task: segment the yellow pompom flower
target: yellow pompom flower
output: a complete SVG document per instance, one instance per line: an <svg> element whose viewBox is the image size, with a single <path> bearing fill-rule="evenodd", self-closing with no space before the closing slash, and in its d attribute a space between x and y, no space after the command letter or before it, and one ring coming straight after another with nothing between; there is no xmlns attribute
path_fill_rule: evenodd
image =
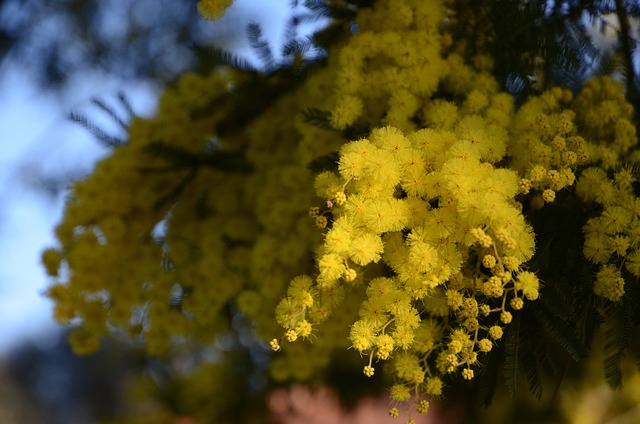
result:
<svg viewBox="0 0 640 424"><path fill-rule="evenodd" d="M410 353L403 353L405 352L399 354L395 357L393 362L394 368L395 373L397 377L407 382L412 382L415 378L416 374L424 374L424 371L421 366L419 358L415 355Z"/></svg>
<svg viewBox="0 0 640 424"><path fill-rule="evenodd" d="M394 207L397 207L397 203L391 199L380 199L378 200L373 200L368 202L363 214L364 224L374 233L378 234L395 230L399 225L401 230L404 222L398 223L395 215L394 217Z"/></svg>
<svg viewBox="0 0 640 424"><path fill-rule="evenodd" d="M297 305L289 298L283 298L278 304L276 308L276 313L275 313L278 324L285 328L293 328L297 324L301 317L301 308Z"/></svg>
<svg viewBox="0 0 640 424"><path fill-rule="evenodd" d="M621 256L625 256L628 248L630 247L629 237L617 235L612 237L609 241L611 249L616 253Z"/></svg>
<svg viewBox="0 0 640 424"><path fill-rule="evenodd" d="M519 273L516 281L514 284L514 288L521 291L527 299L532 300L536 300L539 295L539 281L537 276L532 272L528 271L524 271Z"/></svg>
<svg viewBox="0 0 640 424"><path fill-rule="evenodd" d="M349 252L350 247L353 239L352 236L354 229L350 224L345 222L349 219L343 216L336 220L332 228L327 233L325 237L325 248L327 252L346 256ZM340 220L340 224L336 225Z"/></svg>
<svg viewBox="0 0 640 424"><path fill-rule="evenodd" d="M400 402L406 401L411 398L411 391L406 385L402 384L394 384L390 390L390 395L393 400Z"/></svg>
<svg viewBox="0 0 640 424"><path fill-rule="evenodd" d="M409 263L417 270L421 272L427 272L433 269L438 260L438 253L435 248L424 242L417 241L412 243L409 249Z"/></svg>
<svg viewBox="0 0 640 424"><path fill-rule="evenodd" d="M370 177L376 183L389 187L393 187L399 183L401 179L401 174L400 161L396 161L392 155L388 151L377 149L370 154L365 160L366 166L366 176Z"/></svg>
<svg viewBox="0 0 640 424"><path fill-rule="evenodd" d="M359 311L359 315L361 319L372 324L374 326L383 326L388 320L387 306L384 298L375 296L369 298L362 303Z"/></svg>
<svg viewBox="0 0 640 424"><path fill-rule="evenodd" d="M371 348L374 344L375 339L376 335L375 330L373 325L367 321L363 320L359 320L354 323L351 327L349 338L352 344L353 348L357 350L361 353Z"/></svg>
<svg viewBox="0 0 640 424"><path fill-rule="evenodd" d="M542 194L542 198L545 202L550 203L552 203L555 199L556 195L555 191L554 191L550 189L545 189Z"/></svg>
<svg viewBox="0 0 640 424"><path fill-rule="evenodd" d="M350 247L350 258L355 263L361 266L367 265L371 262L378 262L380 259L383 252L384 248L381 238L375 234L368 232L361 232L355 236Z"/></svg>
<svg viewBox="0 0 640 424"><path fill-rule="evenodd" d="M42 261L45 267L48 276L54 277L58 276L58 271L61 263L63 259L63 256L59 250L53 248L49 248L44 251L42 255Z"/></svg>
<svg viewBox="0 0 640 424"><path fill-rule="evenodd" d="M624 264L626 269L632 274L637 277L640 277L640 250L635 250L627 255L626 259Z"/></svg>
<svg viewBox="0 0 640 424"><path fill-rule="evenodd" d="M436 377L431 377L426 379L424 386L425 393L434 396L438 396L442 395L443 382L440 378Z"/></svg>
<svg viewBox="0 0 640 424"><path fill-rule="evenodd" d="M322 282L322 286L330 286L343 275L346 268L342 257L334 253L328 253L323 255L318 262L318 266L320 273L318 279L319 283Z"/></svg>
<svg viewBox="0 0 640 424"><path fill-rule="evenodd" d="M469 380L473 379L474 375L474 373L472 369L468 368L464 368L462 371L462 376L465 380Z"/></svg>
<svg viewBox="0 0 640 424"><path fill-rule="evenodd" d="M197 5L199 14L206 19L215 20L221 17L229 6L232 4L233 0L200 0Z"/></svg>
<svg viewBox="0 0 640 424"><path fill-rule="evenodd" d="M496 258L492 255L490 254L486 254L482 259L482 265L486 268L490 269L494 267L496 264Z"/></svg>
<svg viewBox="0 0 640 424"><path fill-rule="evenodd" d="M350 268L347 268L344 273L343 277L345 281L350 282L354 282L357 277L357 273L354 269Z"/></svg>
<svg viewBox="0 0 640 424"><path fill-rule="evenodd" d="M377 152L377 148L366 139L363 139L345 144L340 151L340 157L338 165L339 172L345 180L363 178L368 163L368 159ZM338 190L334 190L333 193Z"/></svg>
<svg viewBox="0 0 640 424"><path fill-rule="evenodd" d="M447 303L449 307L455 310L460 308L463 304L463 297L462 293L457 290L451 289L450 289L445 292L447 300Z"/></svg>
<svg viewBox="0 0 640 424"><path fill-rule="evenodd" d="M601 218L591 218L584 227L585 235L585 241L583 247L583 252L586 258L592 262L598 264L606 262L613 253L613 251L609 242L609 238L606 234L607 230Z"/></svg>
<svg viewBox="0 0 640 424"><path fill-rule="evenodd" d="M620 301L625 292L624 288L625 282L620 273L619 269L610 264L604 264L596 275L596 279L594 287L594 291L597 295L614 302Z"/></svg>
<svg viewBox="0 0 640 424"><path fill-rule="evenodd" d="M422 401L419 401L417 407L416 406L416 411L420 414L426 414L428 411L430 405L428 401L424 400L420 400Z"/></svg>
<svg viewBox="0 0 640 424"><path fill-rule="evenodd" d="M503 330L500 326L496 325L493 326L488 329L489 338L490 337L495 340L499 340L503 335Z"/></svg>
<svg viewBox="0 0 640 424"><path fill-rule="evenodd" d="M477 343L478 349L482 352L490 352L493 346L492 342L489 339L485 338L480 340Z"/></svg>
<svg viewBox="0 0 640 424"><path fill-rule="evenodd" d="M388 126L375 129L371 132L370 141L397 163L402 163L408 158L412 151L411 143L398 128Z"/></svg>
<svg viewBox="0 0 640 424"><path fill-rule="evenodd" d="M359 97L352 95L345 95L337 101L337 103L331 115L330 122L331 126L338 130L342 130L354 123L357 118L361 115L363 108L363 103Z"/></svg>
<svg viewBox="0 0 640 424"><path fill-rule="evenodd" d="M630 224L632 216L625 208L618 206L607 206L602 213L601 218L602 224L607 232L610 234L618 233L622 231Z"/></svg>
<svg viewBox="0 0 640 424"><path fill-rule="evenodd" d="M299 322L298 323L294 329L297 335L304 338L308 338L312 331L312 325L307 320L303 320Z"/></svg>
<svg viewBox="0 0 640 424"><path fill-rule="evenodd" d="M425 120L429 127L441 129L449 129L453 127L459 116L457 106L453 103L440 99L436 99L426 106L424 113Z"/></svg>

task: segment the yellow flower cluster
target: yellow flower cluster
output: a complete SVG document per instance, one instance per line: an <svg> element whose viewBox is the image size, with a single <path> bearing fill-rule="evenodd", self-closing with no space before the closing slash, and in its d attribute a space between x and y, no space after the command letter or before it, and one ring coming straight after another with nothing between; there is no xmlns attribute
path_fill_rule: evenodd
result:
<svg viewBox="0 0 640 424"><path fill-rule="evenodd" d="M212 128L224 121L224 112L210 107L242 81L236 74L215 72L209 76L187 75L161 97L158 115L152 119L135 119L130 126L130 142L99 163L91 177L76 183L62 223L56 229L60 246L45 253L43 260L55 281L48 293L56 301L55 316L61 322L79 324L71 340L75 351L89 353L99 347L99 338L111 331L123 331L144 342L149 354L160 355L170 352L172 344L194 336L202 341L211 341L231 327L227 315L231 302L259 323L258 331L265 336L274 333L273 309L292 277L308 269L310 246L317 238L307 221L306 210L312 199L310 173L290 155L296 139L281 140L271 125L279 120L291 128L292 123L274 107L274 115L254 122L253 132L259 141L244 149L244 134L231 134L223 139L212 139ZM310 374L309 361L300 361L299 378ZM217 159L220 151L227 155Z"/></svg>
<svg viewBox="0 0 640 424"><path fill-rule="evenodd" d="M223 264L238 262L242 248L228 249L223 239L233 237L237 244L253 239L256 225L247 215L237 213L236 206L241 203L242 179L198 162L198 156L208 143L209 128L222 118L219 113L200 114L197 119L192 115L213 99L225 93L232 76L217 73L207 77L188 75L183 77L175 89L166 92L160 101L159 114L154 120L135 119L130 126L130 142L99 163L91 176L74 184L72 198L67 205L64 219L55 230L61 247L45 252L43 259L51 276L59 280L49 289L49 295L56 301L55 316L61 323L81 322L71 340L75 351L87 353L97 349L99 338L114 329L123 329L133 337L144 336L150 353L161 354L167 350L170 338L180 338L194 333L211 334L212 329L219 328L215 318L239 291L241 277L234 267ZM205 276L228 280L214 295L201 290L196 283ZM209 229L218 225L219 219L226 223L227 235ZM213 194L209 186L224 184L227 189ZM199 322L191 318L197 315Z"/></svg>
<svg viewBox="0 0 640 424"><path fill-rule="evenodd" d="M506 308L521 309L523 297L534 301L538 296L538 281L536 275L520 268L534 253L533 233L515 203L521 178L513 171L494 167L506 150L506 132L493 127L479 115L460 118L458 133L442 129L425 129L405 135L393 126L375 129L368 138L347 143L341 148L338 174L322 173L316 181L322 195L333 191L332 223L318 252L318 276L306 292L315 296L320 304L324 293L346 285L364 285L366 296L359 309L359 319L352 324L349 338L354 349L370 357L364 374L373 375L372 360L387 360L397 351L406 352L394 360L398 383L391 392L392 399L402 401L410 395L409 386L420 387L427 395L440 395L442 375L462 368L463 378L472 379L478 351L486 352L492 348L488 337L498 338L498 330L488 331L495 312L504 325L510 322L511 314ZM278 319L289 331L305 320L306 307L290 295L282 300L276 311ZM445 318L452 314L458 323L448 337L446 328L453 324ZM296 318L287 322L282 311L293 305L298 306L288 315ZM492 298L499 299L498 305L487 308ZM355 281L347 276L349 270L357 274ZM493 136L473 136L484 131ZM423 320L430 314L434 319Z"/></svg>
<svg viewBox="0 0 640 424"><path fill-rule="evenodd" d="M233 3L233 0L199 0L197 5L198 11L203 18L211 20L215 20L221 17L229 6Z"/></svg>
<svg viewBox="0 0 640 424"><path fill-rule="evenodd" d="M423 414L430 405L423 397L441 397L447 373L473 380L483 356L492 350L518 312L540 296L541 281L526 265L535 252L535 237L524 214L562 197L573 185L578 196L603 208L585 227L584 256L602 267L595 276L595 293L615 301L624 294L623 269L640 277L640 201L634 196L634 171L618 164L637 160L629 151L637 141L629 107L622 97L620 86L605 78L592 81L577 96L559 87L530 98L516 111L512 97L490 76L491 59L482 55L466 60L447 32L448 12L444 0L381 0L357 11L357 31L329 50L328 63L271 100L258 114L245 116L242 103L229 100L250 76L218 69L207 76L188 74L162 95L157 117L132 121L129 143L98 164L92 176L76 183L62 223L57 227L58 247L45 251L43 261L54 282L49 290L57 320L77 326L70 340L77 353L91 353L108 333L125 332L154 355L171 354L173 347L194 339L211 345L239 324L233 318L243 316L261 340L275 352L268 368L274 381L307 380L328 366L334 352L350 348L367 357L362 373L375 379L380 373L376 363L388 360L395 380L389 392L396 402L414 399L412 408ZM335 131L314 127L290 115L306 109L329 110L328 123ZM228 2L201 1L198 6L205 17L223 11ZM313 176L306 165L336 153L338 160ZM266 84L284 85L275 74ZM367 135L349 141L344 134ZM314 343L292 343L304 338Z"/></svg>
<svg viewBox="0 0 640 424"><path fill-rule="evenodd" d="M339 51L329 51L329 60L335 60L338 71L333 90L336 94L336 102L332 109L331 124L338 130L357 123L382 121L406 130L416 128L411 118L423 110L427 101L436 90L440 81L447 72L446 63L441 54L442 45L441 24L446 15L443 1L414 1L400 2L393 0L377 1L374 8L363 8L358 15L358 32L351 37L346 45L339 47Z"/></svg>
<svg viewBox="0 0 640 424"><path fill-rule="evenodd" d="M432 99L429 90L405 102L416 107L394 117L363 110L380 106L380 98L370 100L337 81L340 93L348 93L353 115L345 114L339 99L331 121L338 130L355 123L360 115L377 117L394 125L374 129L368 137L341 145L337 172L325 171L316 177L315 190L326 206L313 210L326 218L319 227L325 229L323 243L316 252L318 273L311 289L322 315L286 297L280 303L293 306L298 321L283 325L288 332L309 318L315 330L330 313L341 313L336 303L322 301L325 296L335 299L335 290L365 293L356 320L351 324L349 338L352 348L369 357L363 373L374 376L374 361L393 359L397 383L391 393L395 400L404 401L408 392L440 396L444 374L459 371L464 379L472 379L479 354L489 352L517 311L524 307L524 300L537 300L541 281L524 265L534 252L534 236L523 215L519 196L527 195L534 209L555 201L559 191L575 184L577 171L586 165L608 158L606 143L596 137L604 136L604 129L585 126L585 99L598 83L616 88L608 79L594 80L574 99L570 90L555 88L531 98L515 113L511 97L498 91L496 82L482 69L490 69L490 63L478 56L479 69L469 66L454 52L432 62L437 63L430 75L439 75L441 85L460 100ZM355 35L356 42L346 46L339 52L341 72L361 63L351 50L359 48L360 34ZM596 283L596 293L606 284L620 291L620 278L600 273ZM631 125L620 124L620 144L632 147L635 131ZM396 59L385 64L402 73L403 64ZM411 358L412 367L399 360L398 351ZM421 116L423 129L415 128L416 116ZM438 66L445 66L449 74L441 76ZM621 95L620 89L611 89L610 96ZM440 36L441 52L448 45ZM377 86L368 90L379 95ZM354 82L351 76L343 81Z"/></svg>
<svg viewBox="0 0 640 424"><path fill-rule="evenodd" d="M585 235L584 255L592 262L601 266L597 273L594 288L596 294L611 301L620 301L624 293L625 280L621 272L625 270L635 277L640 276L640 200L637 196L634 186L636 179L635 165L638 160L637 153L631 150L637 143L636 127L631 123L633 108L624 99L622 85L606 78L589 81L575 102L576 118L594 143L589 146L593 157L592 166L582 172L576 185L576 193L584 202L598 204L601 212L596 216L588 220L584 228Z"/></svg>

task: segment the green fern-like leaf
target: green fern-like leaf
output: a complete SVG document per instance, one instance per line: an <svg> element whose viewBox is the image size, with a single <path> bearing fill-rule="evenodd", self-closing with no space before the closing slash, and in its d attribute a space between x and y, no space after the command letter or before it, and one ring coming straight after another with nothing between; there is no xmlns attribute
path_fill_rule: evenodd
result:
<svg viewBox="0 0 640 424"><path fill-rule="evenodd" d="M539 300L530 304L529 309L547 334L557 341L571 357L576 362L588 356L589 350L575 328L571 324L573 323L557 316L546 304L546 297L542 296Z"/></svg>
<svg viewBox="0 0 640 424"><path fill-rule="evenodd" d="M68 117L71 121L80 125L86 129L95 137L98 142L107 147L111 148L120 146L126 143L126 140L113 136L109 134L90 120L85 115L75 112L71 112Z"/></svg>
<svg viewBox="0 0 640 424"><path fill-rule="evenodd" d="M518 388L518 372L520 356L520 314L517 314L509 326L505 335L504 348L504 358L502 368L503 375L505 379L505 382L508 392L514 398Z"/></svg>
<svg viewBox="0 0 640 424"><path fill-rule="evenodd" d="M476 381L477 398L480 405L485 406L485 407L490 405L494 394L498 384L498 379L500 371L501 360L504 352L502 346L498 346L493 349L487 354L482 366L479 371Z"/></svg>
<svg viewBox="0 0 640 424"><path fill-rule="evenodd" d="M315 159L308 164L307 167L313 174L318 174L324 171L337 171L338 167L338 162L339 156L337 152L332 153Z"/></svg>
<svg viewBox="0 0 640 424"><path fill-rule="evenodd" d="M197 169L201 167L206 167L219 169L228 172L250 172L253 168L246 160L243 154L238 152L229 152L218 149L210 152L195 153L186 149L176 146L161 142L152 142L146 147L146 151L150 154L164 159L167 163L167 167L155 168L139 168L144 172L159 172L174 171L186 169Z"/></svg>
<svg viewBox="0 0 640 424"><path fill-rule="evenodd" d="M252 48L256 53L262 62L264 67L267 72L275 70L277 66L277 62L274 56L269 43L263 36L262 29L258 23L252 22L247 25L247 37Z"/></svg>
<svg viewBox="0 0 640 424"><path fill-rule="evenodd" d="M303 121L312 125L318 128L328 130L335 130L330 123L330 119L331 113L328 111L322 110L315 108L305 108L301 113L301 117Z"/></svg>
<svg viewBox="0 0 640 424"><path fill-rule="evenodd" d="M539 401L542 395L542 382L539 373L536 347L540 341L531 337L524 337L521 342L520 349L520 358L519 365L526 379L529 389Z"/></svg>
<svg viewBox="0 0 640 424"><path fill-rule="evenodd" d="M606 341L604 346L605 356L604 364L605 378L612 389L619 389L622 385L622 372L620 366L621 359L624 357L625 352L630 345L634 334L634 328L631 321L630 310L628 302L623 302L611 305L609 311L609 325L606 332Z"/></svg>
<svg viewBox="0 0 640 424"><path fill-rule="evenodd" d="M227 50L212 46L203 46L195 43L190 45L190 49L195 53L199 60L208 69L219 66L227 66L247 72L256 72L257 70L249 61Z"/></svg>

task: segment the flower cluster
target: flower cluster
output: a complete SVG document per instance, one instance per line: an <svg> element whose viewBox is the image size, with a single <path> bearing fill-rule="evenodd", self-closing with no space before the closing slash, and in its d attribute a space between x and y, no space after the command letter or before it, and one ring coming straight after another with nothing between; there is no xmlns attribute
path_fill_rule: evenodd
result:
<svg viewBox="0 0 640 424"><path fill-rule="evenodd" d="M636 174L632 165L637 162L637 154L630 149L638 143L635 126L631 123L633 108L625 101L621 85L606 78L589 81L580 95L575 100L576 117L594 143L590 146L594 157L590 166L582 172L576 185L576 193L584 202L598 205L600 213L587 221L584 227L585 236L584 255L592 262L600 266L595 279L594 291L598 295L611 301L620 301L625 292L625 280L622 275L623 269L635 277L640 276L640 203L635 186Z"/></svg>
<svg viewBox="0 0 640 424"><path fill-rule="evenodd" d="M539 284L537 276L521 267L534 253L534 237L514 199L519 192L520 179L515 171L494 167L506 150L506 135L477 115L461 118L457 132L441 129L425 129L405 135L393 126L375 129L368 138L347 143L341 148L337 174L327 172L318 176L315 182L321 196L332 192L332 221L317 255L318 275L313 283L305 277L306 291L321 306L324 294L346 286L363 286L365 295L358 312L360 318L351 325L349 337L352 348L370 358L364 370L366 376L373 375L373 361L392 359L398 383L391 390L392 399L406 401L415 388L428 395L441 395L442 375L459 370L464 378L472 379L479 352L488 352L512 318L511 311L522 309L523 299L536 300ZM307 319L307 305L290 294L280 302L276 312L279 322L291 332ZM492 137L470 136L482 132L492 132ZM299 284L299 277L292 282L292 288ZM293 320L284 319L283 309Z"/></svg>
<svg viewBox="0 0 640 424"><path fill-rule="evenodd" d="M537 250L528 214L573 192L596 213L585 225L584 256L601 267L594 276L596 294L615 302L623 297L626 272L640 277L640 201L636 196L634 168L620 163L635 163L636 131L619 85L606 78L593 79L578 95L557 87L527 99L518 109L491 75L492 60L481 53L468 59L447 28L455 20L443 0L381 0L356 12L357 31L329 48L328 63L270 100L264 109L229 100L251 76L219 69L207 76L187 74L163 94L157 116L131 122L129 143L98 164L92 175L74 184L64 218L56 230L59 245L44 252L43 261L54 282L47 293L56 301L55 318L76 327L70 340L77 353L93 353L107 333L124 333L143 343L150 355L165 355L187 340L212 345L239 325L235 318L243 317L262 344L276 352L269 362L270 377L277 382L310 380L328 366L334 354L350 348L365 358L359 370L372 379L389 370L394 379L389 395L396 402L413 401L411 409L425 414L431 398L443 395L445 376L474 380L484 355L490 352L522 309L541 295L539 275L527 264ZM291 111L326 110L326 122L318 127L291 117ZM204 16L219 15L230 2L201 0L199 7ZM308 165L328 159L330 163L312 174ZM286 86L275 73L268 84Z"/></svg>
<svg viewBox="0 0 640 424"><path fill-rule="evenodd" d="M206 19L215 20L221 17L229 6L232 4L233 0L200 0L197 7L200 14Z"/></svg>

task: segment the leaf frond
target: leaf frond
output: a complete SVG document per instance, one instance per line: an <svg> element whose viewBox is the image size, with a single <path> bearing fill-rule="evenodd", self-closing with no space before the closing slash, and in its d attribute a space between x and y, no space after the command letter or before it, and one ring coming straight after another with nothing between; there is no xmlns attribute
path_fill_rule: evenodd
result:
<svg viewBox="0 0 640 424"><path fill-rule="evenodd" d="M336 130L330 125L330 120L331 112L315 108L305 108L301 113L301 117L303 121L312 125L318 128L328 130Z"/></svg>
<svg viewBox="0 0 640 424"><path fill-rule="evenodd" d="M125 144L126 140L115 137L109 134L101 128L92 122L84 115L80 113L72 112L68 116L69 120L80 125L90 132L96 139L99 142L106 147L111 148L117 147Z"/></svg>
<svg viewBox="0 0 640 424"><path fill-rule="evenodd" d="M588 355L589 350L576 330L571 326L571 322L563 319L552 312L545 302L546 297L541 297L538 302L532 302L529 307L535 318L542 326L547 334L554 338L565 350L576 363Z"/></svg>
<svg viewBox="0 0 640 424"><path fill-rule="evenodd" d="M518 314L509 326L505 335L504 348L504 356L502 368L502 371L507 389L512 398L515 397L518 387L518 375L520 347L520 315Z"/></svg>
<svg viewBox="0 0 640 424"><path fill-rule="evenodd" d="M520 354L521 359L519 362L521 369L526 379L529 389L539 401L542 395L542 383L538 369L538 358L536 348L537 343L530 337L526 337L521 343Z"/></svg>
<svg viewBox="0 0 640 424"><path fill-rule="evenodd" d="M124 108L127 113L129 118L135 117L135 113L133 108L128 98L124 92L120 90L117 94L117 98L120 103L120 105Z"/></svg>
<svg viewBox="0 0 640 424"><path fill-rule="evenodd" d="M314 174L318 174L324 171L338 171L338 164L339 154L336 152L317 158L311 161L306 167Z"/></svg>
<svg viewBox="0 0 640 424"><path fill-rule="evenodd" d="M635 333L630 314L630 309L627 302L623 302L611 305L609 312L609 325L605 334L605 341L604 350L605 356L604 365L605 377L609 386L613 389L619 389L622 385L622 373L620 363L632 341Z"/></svg>
<svg viewBox="0 0 640 424"><path fill-rule="evenodd" d="M91 98L91 102L108 115L124 130L127 131L128 129L128 125L119 115L114 108L108 105L103 101L97 98Z"/></svg>
<svg viewBox="0 0 640 424"><path fill-rule="evenodd" d="M190 48L203 63L207 63L207 66L215 67L218 66L225 66L251 73L257 72L257 69L247 60L225 49L212 46L205 46L194 43L191 43Z"/></svg>
<svg viewBox="0 0 640 424"><path fill-rule="evenodd" d="M247 35L250 45L264 65L264 68L268 71L275 69L277 63L269 43L263 36L262 27L256 22L252 22L247 25L246 30Z"/></svg>

